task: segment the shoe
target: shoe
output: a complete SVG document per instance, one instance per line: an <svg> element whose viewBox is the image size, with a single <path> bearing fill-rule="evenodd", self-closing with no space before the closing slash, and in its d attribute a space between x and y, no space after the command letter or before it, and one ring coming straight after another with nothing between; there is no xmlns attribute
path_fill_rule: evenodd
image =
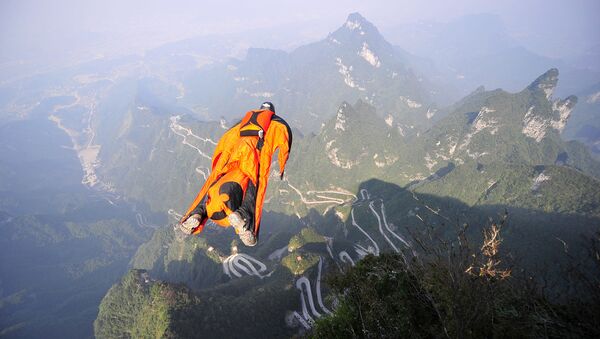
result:
<svg viewBox="0 0 600 339"><path fill-rule="evenodd" d="M250 230L245 230L239 233L238 234L240 239L246 246L251 247L255 246L257 243L257 239L253 232Z"/></svg>
<svg viewBox="0 0 600 339"><path fill-rule="evenodd" d="M182 223L179 224L179 228L181 232L188 235L192 234L196 228L200 225L201 221L201 216L198 214L194 214L189 217Z"/></svg>
<svg viewBox="0 0 600 339"><path fill-rule="evenodd" d="M231 226L233 226L241 241L247 246L251 247L256 245L257 239L252 230L246 229L246 220L242 219L239 213L233 212L228 216L228 220Z"/></svg>
<svg viewBox="0 0 600 339"><path fill-rule="evenodd" d="M245 220L241 218L240 214L238 212L234 212L230 214L229 213L228 220L231 226L233 226L236 231L236 233L239 233L243 229L246 224Z"/></svg>

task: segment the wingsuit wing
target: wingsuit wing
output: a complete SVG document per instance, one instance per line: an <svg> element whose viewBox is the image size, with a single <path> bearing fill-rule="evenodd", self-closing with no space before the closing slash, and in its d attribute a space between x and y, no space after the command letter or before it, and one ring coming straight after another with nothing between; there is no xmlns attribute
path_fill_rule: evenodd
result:
<svg viewBox="0 0 600 339"><path fill-rule="evenodd" d="M240 124L238 123L231 128L221 137L213 154L212 161L212 167L210 175L206 180L203 186L190 206L180 221L182 222L186 220L194 209L204 198L212 184L222 176L226 171L226 166L233 152L233 148L237 143L240 136L239 134Z"/></svg>
<svg viewBox="0 0 600 339"><path fill-rule="evenodd" d="M255 211L255 227L254 231L257 236L259 231L265 194L268 183L272 157L275 151L279 148L279 153L278 158L280 174L281 179L283 179L284 170L288 159L292 144L292 133L288 123L277 115L273 115L270 125L264 138L264 143L260 155L259 177L257 191Z"/></svg>

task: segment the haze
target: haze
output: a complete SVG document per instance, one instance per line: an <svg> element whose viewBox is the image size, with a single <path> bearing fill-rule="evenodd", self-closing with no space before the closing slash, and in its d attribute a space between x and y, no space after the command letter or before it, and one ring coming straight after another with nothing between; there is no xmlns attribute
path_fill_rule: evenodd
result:
<svg viewBox="0 0 600 339"><path fill-rule="evenodd" d="M320 39L338 27L350 12L359 12L379 27L389 41L411 51L411 46L403 42L403 36L391 34L399 25L418 23L448 22L467 15L486 13L498 15L511 37L537 54L555 58L574 58L598 51L600 44L600 24L597 17L600 12L600 2L591 0L568 1L474 1L374 1L317 1L313 0L293 2L269 0L246 2L230 1L192 1L186 0L168 1L75 1L5 0L0 5L0 59L2 72L10 68L14 75L16 67L25 72L49 67L53 65L67 65L99 57L142 53L146 50L168 42L204 35L236 35L235 41L240 45L236 53L242 53L250 46L291 49L304 43Z"/></svg>

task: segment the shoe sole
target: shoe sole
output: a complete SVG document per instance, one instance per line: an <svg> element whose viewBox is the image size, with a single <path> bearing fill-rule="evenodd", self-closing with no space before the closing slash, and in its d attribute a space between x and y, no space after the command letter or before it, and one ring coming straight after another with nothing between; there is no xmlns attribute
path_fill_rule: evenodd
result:
<svg viewBox="0 0 600 339"><path fill-rule="evenodd" d="M240 239L245 246L251 247L255 246L257 244L257 240L256 238L251 231L247 230L245 230L241 233L239 233L239 235Z"/></svg>

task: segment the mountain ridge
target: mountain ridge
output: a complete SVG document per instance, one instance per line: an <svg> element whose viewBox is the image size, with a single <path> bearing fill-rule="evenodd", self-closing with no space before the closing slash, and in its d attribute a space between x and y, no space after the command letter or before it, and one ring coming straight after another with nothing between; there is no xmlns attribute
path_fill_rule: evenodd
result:
<svg viewBox="0 0 600 339"><path fill-rule="evenodd" d="M195 73L186 86L190 92L181 101L188 106L202 106L215 115L231 117L231 112L239 112L253 106L256 100L267 100L279 102L277 109L285 114L291 122L305 132L318 130L322 122L328 119L327 113L335 110L342 101L353 102L360 98L399 118L410 120L413 125L427 125L427 119L421 119L429 108L434 109L434 94L425 90L427 80L414 74L413 70L405 64L407 60L395 50L381 35L375 26L358 14L351 14L343 25L323 39L297 48L289 53L263 49L250 49L247 58L242 60L231 60L222 64L217 64ZM215 98L225 95L236 100L225 100L227 105L215 105ZM329 88L328 95L322 94L321 87ZM269 65L260 60L261 56L270 61ZM215 84L219 86L218 93Z"/></svg>

